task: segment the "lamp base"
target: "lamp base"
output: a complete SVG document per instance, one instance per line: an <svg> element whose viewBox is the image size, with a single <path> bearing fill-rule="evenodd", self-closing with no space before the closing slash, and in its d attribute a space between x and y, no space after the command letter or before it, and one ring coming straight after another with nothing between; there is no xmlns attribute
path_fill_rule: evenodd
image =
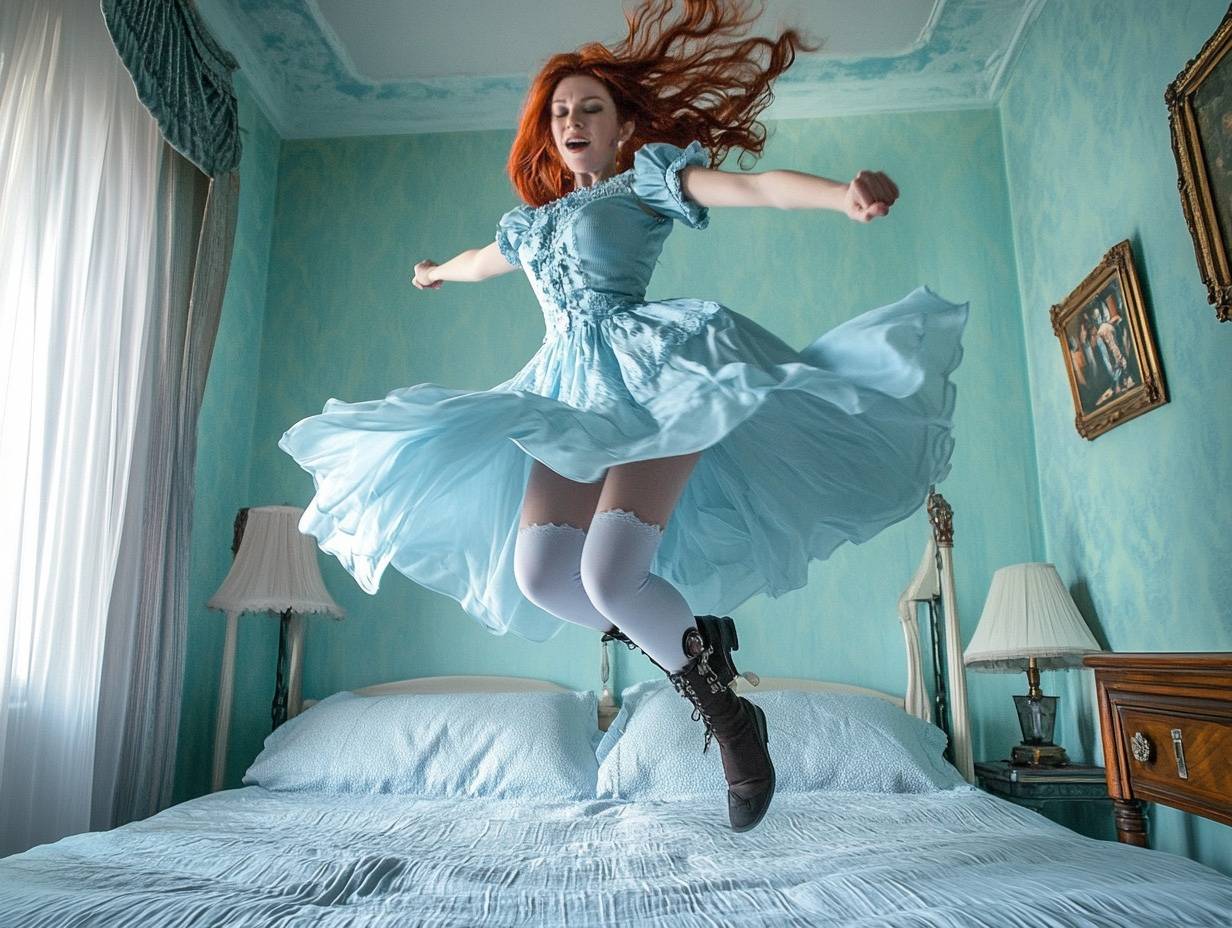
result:
<svg viewBox="0 0 1232 928"><path fill-rule="evenodd" d="M1069 763L1065 749L1061 746L1053 744L1041 745L1029 745L1021 742L1013 747L1011 753L1011 764L1018 766L1063 766Z"/></svg>

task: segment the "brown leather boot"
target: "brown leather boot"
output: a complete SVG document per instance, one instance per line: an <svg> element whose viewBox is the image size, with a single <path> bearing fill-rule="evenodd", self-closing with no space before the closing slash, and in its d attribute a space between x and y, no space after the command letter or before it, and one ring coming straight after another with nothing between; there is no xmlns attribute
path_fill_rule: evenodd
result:
<svg viewBox="0 0 1232 928"><path fill-rule="evenodd" d="M693 719L703 719L706 727L703 754L708 750L712 735L719 743L728 793L729 820L734 831L741 832L754 828L765 815L775 790L775 771L768 749L768 730L763 710L743 697L737 696L710 664L714 656L712 648L705 646L700 631L690 630L685 633L685 653L691 655L687 664L677 672L668 673L668 677L677 691L690 700L695 708Z"/></svg>

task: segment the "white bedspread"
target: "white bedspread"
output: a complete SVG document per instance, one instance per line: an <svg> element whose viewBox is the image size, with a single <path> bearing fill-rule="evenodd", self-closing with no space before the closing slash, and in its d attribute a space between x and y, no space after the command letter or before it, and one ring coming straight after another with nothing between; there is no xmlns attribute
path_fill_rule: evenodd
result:
<svg viewBox="0 0 1232 928"><path fill-rule="evenodd" d="M198 798L117 830L79 835L0 860L0 926L105 926L109 928L357 926L665 926L845 926L911 928L1073 928L1227 928L1232 922L1232 879L1180 856L1085 838L1032 811L969 788L925 794L816 793L778 795L761 826L743 835L729 831L723 796L672 802L595 801L522 803L508 800L416 800L397 795L281 794L250 786Z"/></svg>

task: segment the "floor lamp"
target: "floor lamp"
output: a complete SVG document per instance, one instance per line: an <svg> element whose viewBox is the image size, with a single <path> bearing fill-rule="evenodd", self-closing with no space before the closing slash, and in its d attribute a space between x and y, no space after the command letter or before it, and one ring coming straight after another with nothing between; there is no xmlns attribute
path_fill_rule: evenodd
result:
<svg viewBox="0 0 1232 928"><path fill-rule="evenodd" d="M283 505L242 508L236 518L233 564L219 589L207 602L208 607L226 612L227 622L220 677L213 766L212 791L222 789L232 706L235 652L238 617L242 612L271 612L281 615L279 658L273 710L275 729L281 720L299 713L302 703L301 682L303 634L302 613L323 613L340 619L346 614L326 590L318 565L316 539L299 531L298 523L304 509ZM284 686L283 667L288 638L290 643L289 680Z"/></svg>

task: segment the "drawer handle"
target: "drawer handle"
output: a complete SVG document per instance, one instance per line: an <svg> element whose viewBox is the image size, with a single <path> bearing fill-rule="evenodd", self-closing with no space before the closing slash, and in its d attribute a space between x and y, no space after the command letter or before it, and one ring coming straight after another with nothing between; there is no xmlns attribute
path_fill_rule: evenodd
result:
<svg viewBox="0 0 1232 928"><path fill-rule="evenodd" d="M1131 750L1135 759L1143 763L1147 762L1151 759L1152 753L1152 744L1149 738L1140 731L1137 731L1134 735L1131 741Z"/></svg>
<svg viewBox="0 0 1232 928"><path fill-rule="evenodd" d="M1182 739L1182 730L1174 727L1171 731L1171 735L1178 775L1182 779L1188 779L1188 774L1184 754Z"/></svg>

